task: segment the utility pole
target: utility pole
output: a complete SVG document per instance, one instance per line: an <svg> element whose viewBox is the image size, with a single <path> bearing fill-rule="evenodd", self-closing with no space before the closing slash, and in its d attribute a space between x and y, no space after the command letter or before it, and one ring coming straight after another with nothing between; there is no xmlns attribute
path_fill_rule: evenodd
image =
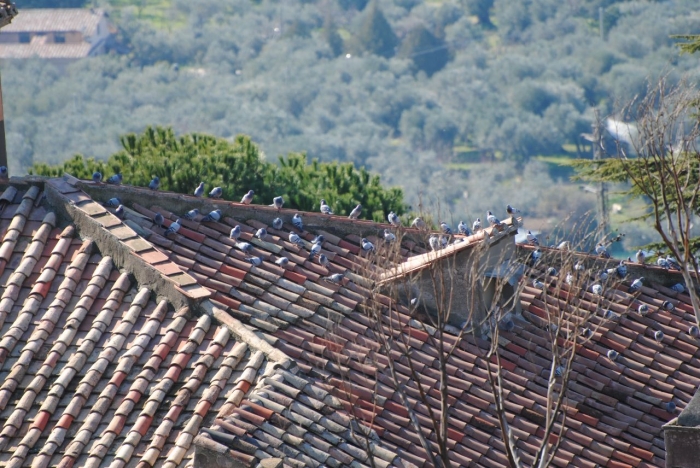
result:
<svg viewBox="0 0 700 468"><path fill-rule="evenodd" d="M599 229L601 232L603 238L607 235L609 226L609 220L607 202L607 187L605 182L601 182L597 194L598 216ZM602 124L597 108L594 112L595 118L593 124L593 139L592 143L593 160L599 160L603 159L602 133Z"/></svg>
<svg viewBox="0 0 700 468"><path fill-rule="evenodd" d="M0 84L0 165L9 168L7 154L5 129L1 82ZM14 4L8 0L0 0L0 29L11 22L14 17L18 14L18 12ZM9 171L7 175L9 176Z"/></svg>

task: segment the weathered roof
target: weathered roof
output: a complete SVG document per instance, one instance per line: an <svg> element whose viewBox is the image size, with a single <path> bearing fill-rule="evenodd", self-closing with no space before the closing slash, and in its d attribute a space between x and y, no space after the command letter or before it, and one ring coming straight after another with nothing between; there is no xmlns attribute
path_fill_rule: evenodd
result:
<svg viewBox="0 0 700 468"><path fill-rule="evenodd" d="M56 9L21 9L21 12L13 19L12 23L0 30L0 34L7 33L30 32L34 33L49 32L80 32L84 35L89 37L95 35L97 31L97 27L105 14L103 10L99 9L65 8L58 8Z"/></svg>
<svg viewBox="0 0 700 468"><path fill-rule="evenodd" d="M42 40L33 40L27 44L16 44L0 43L0 59L27 59L31 58L52 59L76 59L88 57L92 48L91 44L86 42L78 43L65 43L61 44L51 43L46 43Z"/></svg>
<svg viewBox="0 0 700 468"><path fill-rule="evenodd" d="M202 199L135 188L54 180L45 184L47 200L41 204L40 190L28 189L26 221L19 209L23 188L0 210L0 263L4 268L0 281L13 305L0 331L1 380L6 382L17 365L27 367L0 414L11 432L3 457L82 465L98 454L116 465L150 466L169 457L175 467L191 453L192 438L253 466L267 456L281 457L287 466L368 466L367 442L378 466L429 466L386 368L392 358L428 439L434 439L426 408L402 356L382 350L361 304L368 299L367 261L359 246L360 236L380 232L386 225L303 212L306 242L323 233L323 252L331 260L328 269L309 259L308 242L303 249L287 241L290 232L299 232L288 223L294 211ZM623 316L607 321L596 306L595 333L579 351L573 364L564 438L554 463L558 466L661 466L665 457L661 425L676 416L665 405L672 400L681 410L690 400L700 376L696 340L686 333L694 320L688 297L659 284L647 285L635 297L625 292L629 283L613 283L605 292L606 307ZM583 308L595 306L586 290L551 289L548 293L526 286L522 295L523 317L513 332L501 332L500 346L510 424L527 461L541 439L542 402L547 386L551 335L540 322L546 300L550 309L561 306L554 295L575 295ZM504 466L506 462L483 357L490 344L468 335L447 334L446 340L457 344L448 376L450 456L457 466ZM400 332L410 345L430 403L437 405L436 343L428 332L415 326L403 307L380 295L377 299L402 325ZM156 210L165 216L165 227L192 207L223 210L221 222L182 221L181 231L168 237L151 221ZM234 224L242 227L241 239L254 245L254 254L264 261L253 267L227 235ZM52 209L77 228L42 228L50 234L40 246L42 223ZM92 199L104 201L117 195L130 210L123 221ZM52 379L39 385L40 397L29 402L27 388L45 377L44 365L55 365ZM415 259L426 252L419 242L403 240L403 260ZM71 323L78 328L70 346L62 346L70 313L79 314ZM87 313L66 306L89 292L96 297L84 299ZM646 317L627 312L642 301L653 309ZM265 225L270 235L264 242L252 238L252 232ZM333 273L346 273L341 285L323 278ZM279 215L286 222L280 231L271 228L271 220ZM282 254L291 261L284 269L273 263ZM112 252L110 257L81 251L88 248ZM58 243L67 253L50 261ZM476 237L462 242L460 250L481 241ZM621 356L614 362L605 357L610 348ZM651 336L656 329L665 332L660 344ZM176 320L183 324L179 331L167 331ZM132 349L142 349L138 360L130 359ZM358 424L372 429L367 440ZM134 277L116 271L114 264L129 271ZM675 306L672 311L661 308L666 300ZM154 338L138 337L152 328ZM88 288L90 281L100 282L100 288ZM130 312L137 322L126 326ZM189 315L174 312L189 306Z"/></svg>

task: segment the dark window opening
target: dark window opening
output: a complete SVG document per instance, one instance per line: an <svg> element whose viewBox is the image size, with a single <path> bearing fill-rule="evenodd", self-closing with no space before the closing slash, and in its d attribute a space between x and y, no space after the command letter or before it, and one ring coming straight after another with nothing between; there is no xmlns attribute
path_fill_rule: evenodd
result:
<svg viewBox="0 0 700 468"><path fill-rule="evenodd" d="M29 33L19 33L19 42L22 43L30 43L31 37Z"/></svg>
<svg viewBox="0 0 700 468"><path fill-rule="evenodd" d="M65 35L63 34L54 34L54 42L57 43L65 43L66 41Z"/></svg>

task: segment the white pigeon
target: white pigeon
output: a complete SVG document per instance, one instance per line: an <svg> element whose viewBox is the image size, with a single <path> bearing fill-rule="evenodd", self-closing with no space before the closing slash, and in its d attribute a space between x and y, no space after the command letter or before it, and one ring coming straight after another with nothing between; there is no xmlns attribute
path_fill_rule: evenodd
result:
<svg viewBox="0 0 700 468"><path fill-rule="evenodd" d="M292 218L292 225L294 226L301 231L303 231L303 224L301 216L297 213L295 213Z"/></svg>
<svg viewBox="0 0 700 468"><path fill-rule="evenodd" d="M422 219L421 217L417 217L412 221L411 226L413 228L420 229L424 229L426 228L426 224Z"/></svg>
<svg viewBox="0 0 700 468"><path fill-rule="evenodd" d="M223 189L220 187L215 187L209 192L209 197L213 199L219 199L221 198L223 193Z"/></svg>
<svg viewBox="0 0 700 468"><path fill-rule="evenodd" d="M265 228L261 228L257 230L255 234L255 237L263 241L267 238L268 234L266 229Z"/></svg>
<svg viewBox="0 0 700 468"><path fill-rule="evenodd" d="M666 258L660 257L657 260L657 266L659 266L666 269L670 269L670 266Z"/></svg>
<svg viewBox="0 0 700 468"><path fill-rule="evenodd" d="M385 229L383 233L384 240L388 243L394 242L396 240L396 236L388 229Z"/></svg>
<svg viewBox="0 0 700 468"><path fill-rule="evenodd" d="M283 221L280 219L282 218L275 218L272 222L272 227L276 230L281 230L283 226Z"/></svg>
<svg viewBox="0 0 700 468"><path fill-rule="evenodd" d="M220 210L218 209L212 211L201 220L203 222L218 222L221 218L222 214Z"/></svg>
<svg viewBox="0 0 700 468"><path fill-rule="evenodd" d="M574 268L575 271L584 271L585 269L585 267L582 262L579 261L575 263Z"/></svg>
<svg viewBox="0 0 700 468"><path fill-rule="evenodd" d="M322 248L321 244L313 244L310 250L311 255L312 257L320 253L322 249Z"/></svg>
<svg viewBox="0 0 700 468"><path fill-rule="evenodd" d="M610 258L610 256L606 248L602 243L598 243L595 248L596 254L604 258Z"/></svg>
<svg viewBox="0 0 700 468"><path fill-rule="evenodd" d="M440 224L440 226L444 234L451 235L452 233L451 226L450 228L449 224L443 221L441 221Z"/></svg>
<svg viewBox="0 0 700 468"><path fill-rule="evenodd" d="M638 250L636 254L636 259L637 263L644 265L646 260L646 256L645 254L642 250Z"/></svg>
<svg viewBox="0 0 700 468"><path fill-rule="evenodd" d="M358 219L362 211L362 206L363 205L359 204L350 212L349 217L349 219Z"/></svg>
<svg viewBox="0 0 700 468"><path fill-rule="evenodd" d="M362 237L361 241L361 245L362 249L363 250L367 252L373 251L375 250L375 246L367 239Z"/></svg>
<svg viewBox="0 0 700 468"><path fill-rule="evenodd" d="M120 204L115 210L115 214L117 217L122 218L124 217L124 206Z"/></svg>
<svg viewBox="0 0 700 468"><path fill-rule="evenodd" d="M341 283L344 277L344 275L340 273L337 273L324 278L323 279L329 282L337 284Z"/></svg>
<svg viewBox="0 0 700 468"><path fill-rule="evenodd" d="M460 234L468 236L472 234L469 228L466 223L463 222L465 221L461 221L458 225L458 231Z"/></svg>
<svg viewBox="0 0 700 468"><path fill-rule="evenodd" d="M432 250L436 251L440 249L440 242L437 236L435 235L431 235L429 239L429 244Z"/></svg>
<svg viewBox="0 0 700 468"><path fill-rule="evenodd" d="M254 192L253 190L249 190L242 198L240 203L247 205L251 203L254 197Z"/></svg>
<svg viewBox="0 0 700 468"><path fill-rule="evenodd" d="M558 243L557 249L562 250L570 250L570 245L569 241L562 241L559 245Z"/></svg>
<svg viewBox="0 0 700 468"><path fill-rule="evenodd" d="M153 178L149 184L149 189L154 190L158 190L160 184L160 180L158 176L154 177Z"/></svg>
<svg viewBox="0 0 700 468"><path fill-rule="evenodd" d="M567 273L565 280L566 283L570 285L573 283L574 278L572 274L571 273Z"/></svg>
<svg viewBox="0 0 700 468"><path fill-rule="evenodd" d="M320 202L320 209L321 213L328 215L332 215L333 213L330 207L327 203L325 199L321 199Z"/></svg>
<svg viewBox="0 0 700 468"><path fill-rule="evenodd" d="M249 243L245 242L236 242L236 247L242 251L248 253L252 251L253 250L253 246Z"/></svg>
<svg viewBox="0 0 700 468"><path fill-rule="evenodd" d="M282 196L278 196L273 198L273 202L270 206L277 208L278 212L283 207L284 201Z"/></svg>
<svg viewBox="0 0 700 468"><path fill-rule="evenodd" d="M640 304L638 307L638 312L643 316L647 315L649 312L649 306L646 304Z"/></svg>
<svg viewBox="0 0 700 468"><path fill-rule="evenodd" d="M169 234L174 234L178 232L179 231L181 227L180 223L180 219L177 219L175 222L171 223L171 224L164 234L166 238Z"/></svg>
<svg viewBox="0 0 700 468"><path fill-rule="evenodd" d="M597 295L601 295L603 291L602 285L598 284L595 284L590 287L592 293Z"/></svg>
<svg viewBox="0 0 700 468"><path fill-rule="evenodd" d="M541 259L542 253L540 249L538 249L532 252L532 258L534 263L535 263Z"/></svg>
<svg viewBox="0 0 700 468"><path fill-rule="evenodd" d="M195 197L202 197L204 193L204 182L200 182L199 184L193 192Z"/></svg>
<svg viewBox="0 0 700 468"><path fill-rule="evenodd" d="M643 284L643 277L641 277L634 280L629 288L629 292L632 293L636 292L642 288Z"/></svg>
<svg viewBox="0 0 700 468"><path fill-rule="evenodd" d="M478 218L473 222L472 229L475 233L476 232L482 229L481 219L479 218Z"/></svg>
<svg viewBox="0 0 700 468"><path fill-rule="evenodd" d="M499 219L495 217L491 211L487 211L487 220L490 224L492 226L499 226L501 223Z"/></svg>
<svg viewBox="0 0 700 468"><path fill-rule="evenodd" d="M299 246L303 246L303 241L300 236L295 233L290 233L289 236L289 240L290 242Z"/></svg>
<svg viewBox="0 0 700 468"><path fill-rule="evenodd" d="M195 208L189 211L185 214L182 217L187 220L194 220L199 214L199 210Z"/></svg>
<svg viewBox="0 0 700 468"><path fill-rule="evenodd" d="M290 260L286 257L281 257L275 261L275 264L282 267L288 265L289 261Z"/></svg>
<svg viewBox="0 0 700 468"><path fill-rule="evenodd" d="M397 227L401 225L401 222L398 216L397 216L395 212L391 211L387 217L388 220L390 224Z"/></svg>
<svg viewBox="0 0 700 468"><path fill-rule="evenodd" d="M238 225L231 229L229 238L236 240L240 237L241 233L241 229L239 225Z"/></svg>

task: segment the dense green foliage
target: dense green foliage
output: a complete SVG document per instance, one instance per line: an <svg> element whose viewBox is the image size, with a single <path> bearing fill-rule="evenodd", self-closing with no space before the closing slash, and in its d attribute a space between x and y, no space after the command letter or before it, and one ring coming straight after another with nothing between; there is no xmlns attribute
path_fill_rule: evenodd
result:
<svg viewBox="0 0 700 468"><path fill-rule="evenodd" d="M155 175L161 180L161 189L182 193L191 193L201 180L205 182L207 192L216 186L223 187L223 199L237 201L250 189L255 191L255 204L270 204L274 196L283 195L285 206L306 211L318 210L320 198L325 198L336 214L348 214L359 202L364 206L362 218L384 221L391 210L401 214L406 210L401 189L383 189L379 177L371 174L363 168L356 170L352 164L320 163L315 159L309 165L304 154L292 154L279 158L279 165L264 161L257 146L247 136L237 136L233 142L207 135L195 134L176 136L172 129L148 127L141 135L129 134L121 138L123 149L113 155L105 162L77 155L62 164L55 166L39 163L31 169L34 174L49 176L60 176L65 172L83 179L91 179L93 172L98 171L107 177L115 173L122 173L125 185L146 186Z"/></svg>

